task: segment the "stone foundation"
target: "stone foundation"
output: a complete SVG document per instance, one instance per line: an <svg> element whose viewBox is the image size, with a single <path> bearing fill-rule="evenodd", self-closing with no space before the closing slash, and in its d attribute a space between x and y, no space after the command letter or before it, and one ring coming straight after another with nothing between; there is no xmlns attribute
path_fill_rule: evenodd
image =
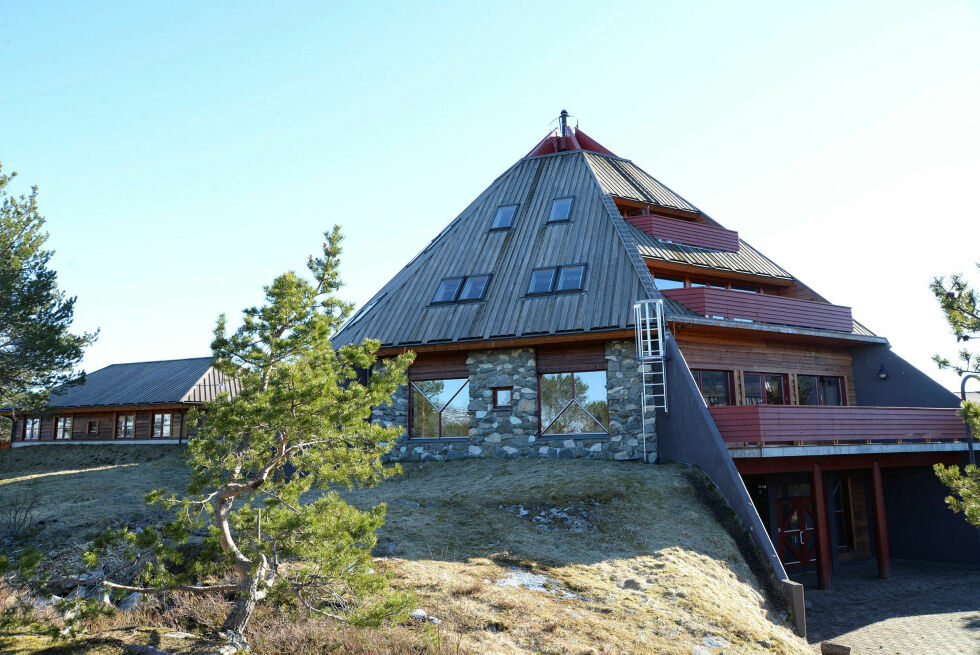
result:
<svg viewBox="0 0 980 655"><path fill-rule="evenodd" d="M387 425L396 425L405 428L387 458L393 461L444 461L464 458L497 457L587 458L625 460L642 459L644 453L641 400L642 386L634 343L630 341L612 341L605 344L607 367L607 399L609 410L609 436L539 436L538 399L538 381L534 350L530 348L471 351L466 360L469 376L469 438L408 440L408 387L401 387L389 403L374 409L372 420ZM494 409L493 403L494 388L513 388L511 407ZM646 441L647 460L653 462L656 456L656 434L648 434Z"/></svg>

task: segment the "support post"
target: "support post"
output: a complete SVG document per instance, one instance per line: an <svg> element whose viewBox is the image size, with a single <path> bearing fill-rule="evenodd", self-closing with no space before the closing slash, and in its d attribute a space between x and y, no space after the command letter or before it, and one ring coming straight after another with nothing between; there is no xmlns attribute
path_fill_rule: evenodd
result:
<svg viewBox="0 0 980 655"><path fill-rule="evenodd" d="M820 464L814 463L812 475L812 490L814 501L814 519L816 531L817 566L818 588L828 590L831 586L831 570L828 517L826 502L826 494Z"/></svg>
<svg viewBox="0 0 980 655"><path fill-rule="evenodd" d="M874 523L876 543L876 553L879 578L886 579L892 576L885 512L880 464L876 459L872 465L872 488L874 511Z"/></svg>

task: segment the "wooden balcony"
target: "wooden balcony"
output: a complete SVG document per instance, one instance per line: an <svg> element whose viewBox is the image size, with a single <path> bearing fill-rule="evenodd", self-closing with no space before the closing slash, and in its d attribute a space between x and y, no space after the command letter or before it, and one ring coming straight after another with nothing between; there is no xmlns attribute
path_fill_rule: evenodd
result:
<svg viewBox="0 0 980 655"><path fill-rule="evenodd" d="M656 215L626 216L626 221L659 239L699 247L736 253L739 249L738 233L716 226L685 220Z"/></svg>
<svg viewBox="0 0 980 655"><path fill-rule="evenodd" d="M853 321L850 307L780 296L702 287L696 288L670 289L662 291L665 295L700 315L767 323L849 332L853 332Z"/></svg>
<svg viewBox="0 0 980 655"><path fill-rule="evenodd" d="M747 405L743 406L721 406L709 408L724 441L729 445L822 444L837 442L862 443L943 442L966 439L965 424L954 408L917 408L895 407L836 406Z"/></svg>

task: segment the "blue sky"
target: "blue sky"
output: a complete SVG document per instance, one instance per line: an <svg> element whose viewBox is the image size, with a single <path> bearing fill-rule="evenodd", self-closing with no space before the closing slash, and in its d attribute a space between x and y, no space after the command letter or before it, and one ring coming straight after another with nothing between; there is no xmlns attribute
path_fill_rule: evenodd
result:
<svg viewBox="0 0 980 655"><path fill-rule="evenodd" d="M62 287L78 297L77 327L103 331L84 361L89 371L110 363L206 354L216 315L260 301L261 287L284 269L301 268L324 230L338 222L346 232L345 296L360 305L496 177L541 139L562 107L576 116L585 131L621 156L628 157L833 301L854 307L855 317L891 340L896 351L951 387L956 381L935 371L929 356L956 348L926 286L935 273L969 271L980 257L980 217L975 199L980 161L980 2L727 3L577 2L422 3L228 2L35 3L0 0L0 163L20 173L20 185L38 184Z"/></svg>

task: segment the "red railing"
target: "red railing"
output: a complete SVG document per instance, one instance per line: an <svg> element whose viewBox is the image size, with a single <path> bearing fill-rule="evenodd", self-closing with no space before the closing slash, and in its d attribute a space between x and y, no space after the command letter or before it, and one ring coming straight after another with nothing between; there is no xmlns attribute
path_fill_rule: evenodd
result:
<svg viewBox="0 0 980 655"><path fill-rule="evenodd" d="M644 231L660 239L700 247L736 253L739 249L739 241L737 232L716 226L663 216L655 215L626 216L625 220Z"/></svg>
<svg viewBox="0 0 980 655"><path fill-rule="evenodd" d="M854 326L850 307L780 296L702 287L663 290L664 294L693 311L704 316L748 320L757 322L826 329L852 333Z"/></svg>
<svg viewBox="0 0 980 655"><path fill-rule="evenodd" d="M868 443L911 441L943 441L962 440L966 438L965 424L954 408L916 408L900 407L747 405L743 406L721 406L709 408L725 442L729 444L762 444L823 443L837 441Z"/></svg>

